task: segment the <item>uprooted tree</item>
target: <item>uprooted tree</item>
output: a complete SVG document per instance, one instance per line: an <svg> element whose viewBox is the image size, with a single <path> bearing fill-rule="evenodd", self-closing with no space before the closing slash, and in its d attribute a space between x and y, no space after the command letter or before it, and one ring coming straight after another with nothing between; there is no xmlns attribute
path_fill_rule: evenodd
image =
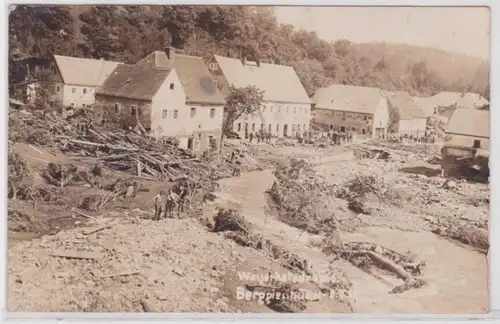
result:
<svg viewBox="0 0 500 324"><path fill-rule="evenodd" d="M249 86L238 88L231 85L229 97L227 95L224 111L224 115L222 129L221 140L230 133L232 132L234 122L244 116L251 115L259 110L263 103L264 92L254 86Z"/></svg>

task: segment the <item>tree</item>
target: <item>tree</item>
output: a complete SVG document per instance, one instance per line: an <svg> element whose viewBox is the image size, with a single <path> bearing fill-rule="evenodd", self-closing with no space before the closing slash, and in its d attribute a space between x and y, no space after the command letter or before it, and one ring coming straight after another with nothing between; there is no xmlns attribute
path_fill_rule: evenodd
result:
<svg viewBox="0 0 500 324"><path fill-rule="evenodd" d="M231 86L230 89L230 93L227 97L224 109L224 115L222 129L221 140L232 131L234 122L241 117L250 115L256 112L262 107L264 92L253 86L249 86L238 88Z"/></svg>
<svg viewBox="0 0 500 324"><path fill-rule="evenodd" d="M9 145L8 162L8 172L9 176L8 180L9 192L9 197L15 200L17 197L17 193L20 185L23 179L25 179L28 175L28 167L25 161L22 156L17 153L11 151Z"/></svg>

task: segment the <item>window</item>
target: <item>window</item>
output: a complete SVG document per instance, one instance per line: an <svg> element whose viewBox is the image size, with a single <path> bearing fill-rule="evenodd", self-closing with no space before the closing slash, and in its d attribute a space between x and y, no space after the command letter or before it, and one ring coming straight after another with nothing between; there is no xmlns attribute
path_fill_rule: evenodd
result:
<svg viewBox="0 0 500 324"><path fill-rule="evenodd" d="M276 127L276 132L279 132L279 124L277 124Z"/></svg>
<svg viewBox="0 0 500 324"><path fill-rule="evenodd" d="M473 148L475 149L479 149L481 146L481 141L479 140L474 140L473 144Z"/></svg>
<svg viewBox="0 0 500 324"><path fill-rule="evenodd" d="M61 89L59 85L57 86L56 87L56 92L60 92Z"/></svg>
<svg viewBox="0 0 500 324"><path fill-rule="evenodd" d="M293 124L292 127L292 132L295 132L295 124Z"/></svg>
<svg viewBox="0 0 500 324"><path fill-rule="evenodd" d="M218 66L217 63L212 62L209 66L210 66L210 69L215 70L219 67Z"/></svg>
<svg viewBox="0 0 500 324"><path fill-rule="evenodd" d="M260 125L260 130L263 131L264 129L264 125L262 122Z"/></svg>
<svg viewBox="0 0 500 324"><path fill-rule="evenodd" d="M296 113L296 107L294 107L293 113Z"/></svg>
<svg viewBox="0 0 500 324"><path fill-rule="evenodd" d="M119 113L120 107L119 109L119 104L117 103L114 104L114 109L115 113Z"/></svg>
<svg viewBox="0 0 500 324"><path fill-rule="evenodd" d="M215 108L211 108L210 111L210 118L212 118L212 120L215 116L216 112Z"/></svg>
<svg viewBox="0 0 500 324"><path fill-rule="evenodd" d="M289 107L286 107L286 113L290 112L289 111Z"/></svg>
<svg viewBox="0 0 500 324"><path fill-rule="evenodd" d="M202 127L201 123L200 125L199 123L198 128L201 129Z"/></svg>
<svg viewBox="0 0 500 324"><path fill-rule="evenodd" d="M354 133L356 130L356 128L355 127L351 127L351 129Z"/></svg>
<svg viewBox="0 0 500 324"><path fill-rule="evenodd" d="M176 119L178 118L178 110L174 110L173 114L173 118Z"/></svg>
<svg viewBox="0 0 500 324"><path fill-rule="evenodd" d="M241 123L238 123L237 126L237 131L240 132L241 130Z"/></svg>
<svg viewBox="0 0 500 324"><path fill-rule="evenodd" d="M268 131L270 134L272 130L272 126L270 123L268 126Z"/></svg>
<svg viewBox="0 0 500 324"><path fill-rule="evenodd" d="M281 112L281 106L278 107L278 112Z"/></svg>
<svg viewBox="0 0 500 324"><path fill-rule="evenodd" d="M174 83L170 83L170 89L173 90L174 88Z"/></svg>
<svg viewBox="0 0 500 324"><path fill-rule="evenodd" d="M165 108L163 111L162 109L162 117L163 119L167 118L168 112Z"/></svg>
<svg viewBox="0 0 500 324"><path fill-rule="evenodd" d="M130 114L131 116L135 116L137 113L137 107L134 105L131 106Z"/></svg>
<svg viewBox="0 0 500 324"><path fill-rule="evenodd" d="M72 93L75 93L76 92L76 88L74 86L72 89Z"/></svg>
<svg viewBox="0 0 500 324"><path fill-rule="evenodd" d="M363 127L362 132L362 134L365 135L366 133L366 131ZM366 116L365 115L365 117L366 117Z"/></svg>
<svg viewBox="0 0 500 324"><path fill-rule="evenodd" d="M346 114L344 111L342 114L342 120L345 120L346 118Z"/></svg>
<svg viewBox="0 0 500 324"><path fill-rule="evenodd" d="M365 115L363 119L365 121L367 121L367 116Z"/></svg>
<svg viewBox="0 0 500 324"><path fill-rule="evenodd" d="M82 92L84 93L82 94L86 94L87 92L87 88L83 88Z"/></svg>
<svg viewBox="0 0 500 324"><path fill-rule="evenodd" d="M56 69L53 65L51 68L52 75L53 73L54 77L57 73L57 70Z"/></svg>
<svg viewBox="0 0 500 324"><path fill-rule="evenodd" d="M252 126L252 131L255 131L255 123L253 123Z"/></svg>
<svg viewBox="0 0 500 324"><path fill-rule="evenodd" d="M267 111L267 107L263 107L263 112L266 112Z"/></svg>
<svg viewBox="0 0 500 324"><path fill-rule="evenodd" d="M197 108L193 107L192 106L190 114L191 118L195 117L196 113L196 109Z"/></svg>

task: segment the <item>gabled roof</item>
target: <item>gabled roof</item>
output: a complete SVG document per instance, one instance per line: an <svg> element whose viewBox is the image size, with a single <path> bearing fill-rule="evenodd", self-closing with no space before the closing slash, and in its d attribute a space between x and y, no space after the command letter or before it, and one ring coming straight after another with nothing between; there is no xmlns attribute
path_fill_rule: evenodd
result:
<svg viewBox="0 0 500 324"><path fill-rule="evenodd" d="M483 110L477 110L464 108L460 108L455 110L450 119L447 126L446 133L450 133L470 136L487 137L489 138L489 132L490 116L489 111Z"/></svg>
<svg viewBox="0 0 500 324"><path fill-rule="evenodd" d="M404 91L397 91L386 95L391 104L399 110L401 119L406 120L418 118L426 118L425 114L419 106L415 102L409 93Z"/></svg>
<svg viewBox="0 0 500 324"><path fill-rule="evenodd" d="M164 51L155 51L138 62L137 65L147 65L162 68L175 68L183 87L186 97L186 102L213 104L225 104L225 98L219 90L208 68L201 57L184 55L177 53L173 53L171 60Z"/></svg>
<svg viewBox="0 0 500 324"><path fill-rule="evenodd" d="M413 99L423 112L426 117L433 116L435 111L436 106L437 107L432 98L428 97L413 97Z"/></svg>
<svg viewBox="0 0 500 324"><path fill-rule="evenodd" d="M229 85L239 87L254 86L264 92L264 100L269 101L295 103L305 103L310 104L311 102L293 67L273 64L261 62L259 67L256 62L248 61L244 66L241 60L222 56L214 55L214 57L226 79Z"/></svg>
<svg viewBox="0 0 500 324"><path fill-rule="evenodd" d="M488 100L487 100L480 95L476 93L467 92L467 93L443 91L431 97L434 103L438 106L449 106L456 105L460 108L476 109L488 104Z"/></svg>
<svg viewBox="0 0 500 324"><path fill-rule="evenodd" d="M115 97L151 101L171 71L170 69L164 68L146 67L119 65L106 80L103 85L96 90L96 94L112 96Z"/></svg>
<svg viewBox="0 0 500 324"><path fill-rule="evenodd" d="M313 97L313 101L316 105L316 108L347 111L369 114L374 114L380 102L385 96L383 92L378 88L336 84L331 85L331 86L319 89Z"/></svg>
<svg viewBox="0 0 500 324"><path fill-rule="evenodd" d="M62 56L54 55L54 58L63 80L65 84L95 87L100 86L117 66L122 63L109 61Z"/></svg>

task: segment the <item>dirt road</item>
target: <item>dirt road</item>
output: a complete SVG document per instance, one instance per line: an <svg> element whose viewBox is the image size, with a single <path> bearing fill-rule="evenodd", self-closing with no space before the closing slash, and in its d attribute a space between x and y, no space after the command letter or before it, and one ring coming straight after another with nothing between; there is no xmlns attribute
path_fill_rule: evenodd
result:
<svg viewBox="0 0 500 324"><path fill-rule="evenodd" d="M346 262L339 261L342 268L353 283L353 291L355 300L354 311L364 313L482 313L488 310L488 270L486 257L479 253L467 250L429 232L419 232L411 233L380 227L369 227L359 231L355 234L343 234L343 241L370 241L403 252L410 250L426 261L425 279L429 282L427 286L400 294L387 294L396 283L387 283L375 278ZM317 250L306 245L312 238L306 233L302 232L266 215L266 197L264 192L272 186L274 178L270 171L259 171L244 174L240 177L221 180L221 189L220 198L240 204L242 213L258 230L276 243L285 246L291 251L307 257L316 272L323 273L328 265L327 257ZM337 160L345 159L337 156Z"/></svg>

